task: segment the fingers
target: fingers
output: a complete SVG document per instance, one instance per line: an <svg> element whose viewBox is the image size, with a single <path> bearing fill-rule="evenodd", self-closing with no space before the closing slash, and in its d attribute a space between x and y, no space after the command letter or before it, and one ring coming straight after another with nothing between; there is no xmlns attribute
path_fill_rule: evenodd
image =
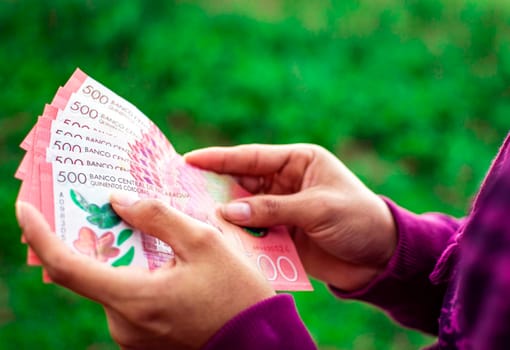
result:
<svg viewBox="0 0 510 350"><path fill-rule="evenodd" d="M263 227L268 227L278 225L288 225L300 227L305 229L313 219L317 210L313 206L313 191L306 191L288 195L259 195L245 198L228 203L221 208L221 213L224 218L229 221L240 226Z"/></svg>
<svg viewBox="0 0 510 350"><path fill-rule="evenodd" d="M24 202L17 202L16 207L16 213L21 227L28 243L40 259L44 267L53 281L86 297L106 305L123 295L133 287L133 282L132 274L126 274L119 270L98 262L90 258L73 253L50 229L48 224L40 212L31 205Z"/></svg>
<svg viewBox="0 0 510 350"><path fill-rule="evenodd" d="M277 172L289 163L297 158L309 159L313 158L313 151L311 147L304 145L277 145L279 146L251 144L232 147L212 147L190 152L184 156L185 160L190 164L202 168L220 173L225 173L235 175L245 175L258 176L270 174Z"/></svg>
<svg viewBox="0 0 510 350"><path fill-rule="evenodd" d="M353 291L363 287L377 275L380 271L375 268L363 265L353 264L327 252L304 233L300 232L294 236L294 241L300 258L308 273L312 276L335 287L345 291Z"/></svg>
<svg viewBox="0 0 510 350"><path fill-rule="evenodd" d="M236 177L236 179L239 185L240 185L249 192L252 193L259 193L264 187L264 182L262 177L244 176L238 176L240 177Z"/></svg>
<svg viewBox="0 0 510 350"><path fill-rule="evenodd" d="M176 255L181 258L190 253L192 247L196 247L201 242L211 239L208 235L217 236L213 228L173 208L159 200L152 199L136 200L119 193L117 193L111 196L111 203L115 211L127 222L134 227L163 241L170 245Z"/></svg>

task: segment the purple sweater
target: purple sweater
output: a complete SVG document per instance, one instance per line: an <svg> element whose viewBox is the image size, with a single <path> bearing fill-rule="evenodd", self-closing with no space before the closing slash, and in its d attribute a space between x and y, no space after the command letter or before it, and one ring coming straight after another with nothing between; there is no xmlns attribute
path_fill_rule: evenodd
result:
<svg viewBox="0 0 510 350"><path fill-rule="evenodd" d="M459 220L438 213L414 214L385 199L397 224L399 239L397 248L385 271L364 288L351 293L345 293L332 287L332 292L339 297L366 301L381 308L402 325L436 335L439 341L430 349L510 349L510 165L509 134L492 165L466 218ZM299 317L292 299L289 295L279 295L248 308L227 323L205 346L205 350L230 349L258 350L295 349L303 350L317 349Z"/></svg>

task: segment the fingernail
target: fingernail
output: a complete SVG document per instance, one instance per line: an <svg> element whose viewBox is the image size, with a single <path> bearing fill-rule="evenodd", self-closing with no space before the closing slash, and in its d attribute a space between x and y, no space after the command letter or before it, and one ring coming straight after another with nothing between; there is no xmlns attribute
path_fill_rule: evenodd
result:
<svg viewBox="0 0 510 350"><path fill-rule="evenodd" d="M110 196L110 200L112 204L115 204L121 206L127 207L131 206L135 203L141 199L138 196L133 193L119 192L115 192Z"/></svg>
<svg viewBox="0 0 510 350"><path fill-rule="evenodd" d="M22 229L24 225L24 214L25 206L23 202L19 201L15 203L15 209L17 220L19 224L19 225Z"/></svg>
<svg viewBox="0 0 510 350"><path fill-rule="evenodd" d="M222 208L222 212L225 217L230 220L239 221L245 221L250 219L251 215L251 208L249 204L244 202L236 202L227 204Z"/></svg>

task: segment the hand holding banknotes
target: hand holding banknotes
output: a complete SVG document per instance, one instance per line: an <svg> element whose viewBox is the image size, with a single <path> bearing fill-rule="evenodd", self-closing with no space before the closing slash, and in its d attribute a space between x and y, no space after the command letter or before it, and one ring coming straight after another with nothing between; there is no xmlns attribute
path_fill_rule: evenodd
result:
<svg viewBox="0 0 510 350"><path fill-rule="evenodd" d="M141 200L133 202L131 198L123 196L113 196L112 201L113 208L125 221L149 234L153 235L172 246L175 258L159 269L153 270L132 266L115 268L71 251L50 229L44 217L31 205L23 202L17 204L18 220L28 243L38 256L53 281L104 305L112 338L124 349L199 349L221 327L239 312L260 301L274 295L274 291L262 275L239 254L229 247L218 231L211 226L198 221L156 200Z"/></svg>
<svg viewBox="0 0 510 350"><path fill-rule="evenodd" d="M334 156L321 147L313 145L289 145L279 146L257 145L244 145L230 148L214 147L192 152L185 156L188 163L215 172L237 176L239 183L249 191L258 195L233 201L223 207L222 213L226 219L241 226L266 227L283 224L289 226L301 259L308 273L325 282L347 291L354 290L367 284L384 268L392 255L396 245L396 230L391 213L382 199L372 192Z"/></svg>

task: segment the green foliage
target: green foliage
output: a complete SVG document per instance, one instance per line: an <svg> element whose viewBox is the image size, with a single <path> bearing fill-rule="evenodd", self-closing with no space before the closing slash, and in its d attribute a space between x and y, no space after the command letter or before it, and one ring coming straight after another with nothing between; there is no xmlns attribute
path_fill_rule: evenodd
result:
<svg viewBox="0 0 510 350"><path fill-rule="evenodd" d="M11 177L23 154L18 145L57 88L77 66L138 106L160 126L179 151L216 144L314 142L332 150L373 189L416 211L439 210L462 216L508 127L510 63L509 27L510 5L504 0L430 0L258 1L98 1L58 0L48 1L0 1L0 82L2 86L0 117L0 191L1 227L0 272L0 348L113 348L100 308L55 286L41 284L37 269L24 267L25 252L14 217L13 204L19 183ZM430 340L398 328L379 312L360 304L335 300L319 283L316 292L295 294L301 314L321 347L344 349L415 348Z"/></svg>

